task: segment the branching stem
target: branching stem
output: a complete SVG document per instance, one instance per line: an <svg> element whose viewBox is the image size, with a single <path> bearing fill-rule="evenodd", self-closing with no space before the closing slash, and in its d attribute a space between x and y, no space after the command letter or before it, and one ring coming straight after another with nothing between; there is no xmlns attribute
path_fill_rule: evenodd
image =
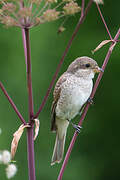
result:
<svg viewBox="0 0 120 180"><path fill-rule="evenodd" d="M98 3L96 3L96 5L102 20L105 26L107 32L111 40L112 40L112 37L107 25L101 11Z"/></svg>
<svg viewBox="0 0 120 180"><path fill-rule="evenodd" d="M29 176L29 180L34 180L36 179L35 174L35 168L34 151L34 140L33 136L34 124L33 118L34 114L33 102L32 87L31 70L31 55L30 44L29 29L25 28L26 29L22 29L23 41L25 56L26 62L27 76L27 80L28 96L29 112L29 124L32 126L29 128L27 128L27 141L28 157L28 164Z"/></svg>
<svg viewBox="0 0 120 180"><path fill-rule="evenodd" d="M72 139L67 152L65 158L61 169L57 180L61 180L63 176L64 171L70 156L72 150L75 142L78 135L78 134L79 133L75 132ZM114 47L120 35L120 27L114 39L114 43L113 41L112 44L111 44L107 54L103 63L102 69L105 70L107 64L109 60L112 53ZM101 79L103 75L103 72L101 72L98 76L98 77L95 84L91 95L90 97L92 100L95 94ZM90 103L88 103L85 107L85 108L82 115L78 125L81 126L84 119L87 113L88 109L90 105Z"/></svg>
<svg viewBox="0 0 120 180"><path fill-rule="evenodd" d="M27 65L27 81L28 95L29 112L30 121L32 119L33 119L34 114L33 110L34 111L33 105L33 101L32 88L31 72L31 56L30 51L31 53L30 44L29 29L25 28L24 30L25 32L26 44L25 48L26 46L25 53L26 51L25 56L26 58L27 56L27 61L26 59Z"/></svg>
<svg viewBox="0 0 120 180"><path fill-rule="evenodd" d="M82 12L82 15L79 20L77 25L76 26L74 31L67 45L62 57L61 57L60 61L58 65L55 73L49 86L45 96L44 97L42 102L37 113L35 114L34 118L37 118L42 110L45 104L50 93L56 79L61 67L68 52L71 46L73 41L77 34L79 30L80 26L83 22L84 21L87 14L92 4L93 0L90 0L85 10L85 12L82 10L84 13L84 15Z"/></svg>
<svg viewBox="0 0 120 180"><path fill-rule="evenodd" d="M21 114L17 108L13 101L9 95L1 82L0 83L0 87L4 94L7 98L9 102L18 116L23 124L26 125L26 122Z"/></svg>

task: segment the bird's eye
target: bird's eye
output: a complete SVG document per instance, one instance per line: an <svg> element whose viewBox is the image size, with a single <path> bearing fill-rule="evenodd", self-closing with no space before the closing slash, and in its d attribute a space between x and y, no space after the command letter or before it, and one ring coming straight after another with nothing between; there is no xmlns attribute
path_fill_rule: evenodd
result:
<svg viewBox="0 0 120 180"><path fill-rule="evenodd" d="M84 65L87 67L87 68L91 66L90 65L89 63L87 64Z"/></svg>

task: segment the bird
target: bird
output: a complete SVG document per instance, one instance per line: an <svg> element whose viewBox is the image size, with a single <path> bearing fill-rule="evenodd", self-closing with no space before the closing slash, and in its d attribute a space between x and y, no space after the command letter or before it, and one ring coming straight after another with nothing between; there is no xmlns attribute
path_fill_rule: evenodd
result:
<svg viewBox="0 0 120 180"><path fill-rule="evenodd" d="M67 130L67 129L69 125L72 121L71 120L75 118L76 115L80 114L81 111L85 104L89 99L92 91L93 85L93 80L95 73L103 72L102 68L99 67L96 61L89 57L85 56L81 57L79 57L76 59L69 65L67 70L61 75L56 84L53 93L53 101L51 109L51 130L52 132L56 132L56 138L52 157L51 164L52 166L56 163L60 163L63 157L64 152L64 148ZM73 127L75 127L78 132L80 127L76 125L72 123Z"/></svg>

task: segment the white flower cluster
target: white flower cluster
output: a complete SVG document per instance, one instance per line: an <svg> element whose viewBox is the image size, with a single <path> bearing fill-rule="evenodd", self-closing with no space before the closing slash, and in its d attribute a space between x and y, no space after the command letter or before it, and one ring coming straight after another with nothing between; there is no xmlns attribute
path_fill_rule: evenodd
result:
<svg viewBox="0 0 120 180"><path fill-rule="evenodd" d="M16 168L15 164L9 164L6 169L6 175L8 179L9 179L15 176L15 175L17 171L17 166Z"/></svg>
<svg viewBox="0 0 120 180"><path fill-rule="evenodd" d="M8 164L11 160L11 155L9 151L5 150L3 151L1 151L0 156L0 163L3 164Z"/></svg>
<svg viewBox="0 0 120 180"><path fill-rule="evenodd" d="M11 155L9 151L7 150L2 150L4 151L0 151L0 166L2 164L6 165L6 170L5 168L6 172L6 175L8 179L12 178L16 173L17 172L17 168L15 164L9 162L11 162Z"/></svg>
<svg viewBox="0 0 120 180"><path fill-rule="evenodd" d="M103 4L104 3L103 0L92 0L96 3L99 4Z"/></svg>

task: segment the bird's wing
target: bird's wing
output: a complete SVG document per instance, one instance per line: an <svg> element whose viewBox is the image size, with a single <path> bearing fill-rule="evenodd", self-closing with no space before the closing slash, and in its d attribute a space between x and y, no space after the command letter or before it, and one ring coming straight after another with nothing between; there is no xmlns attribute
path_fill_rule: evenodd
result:
<svg viewBox="0 0 120 180"><path fill-rule="evenodd" d="M51 131L56 131L57 129L55 121L56 119L56 112L55 112L58 100L59 100L61 91L61 84L66 81L67 78L66 77L65 72L59 79L56 84L53 94L54 99L52 104L51 111Z"/></svg>

